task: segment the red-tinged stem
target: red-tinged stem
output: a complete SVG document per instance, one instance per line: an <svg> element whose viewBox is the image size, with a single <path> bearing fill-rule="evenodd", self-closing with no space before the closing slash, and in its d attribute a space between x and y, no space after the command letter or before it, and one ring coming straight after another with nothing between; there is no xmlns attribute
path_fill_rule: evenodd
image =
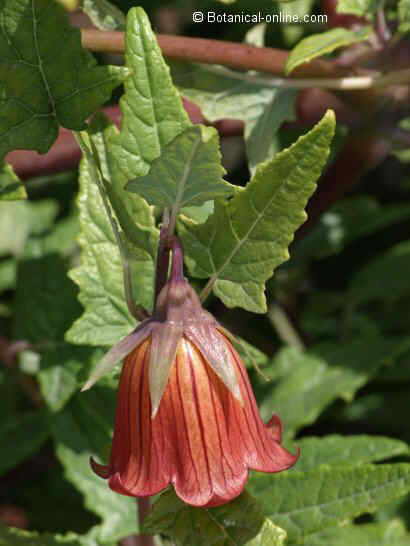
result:
<svg viewBox="0 0 410 546"><path fill-rule="evenodd" d="M172 59L222 65L244 70L255 70L275 74L283 74L289 52L273 48L256 47L241 43L199 38L158 34L157 40L165 56ZM93 29L82 29L82 43L85 48L98 52L109 52L120 53L124 52L124 33L116 31L101 31ZM292 75L297 76L339 77L345 75L346 71L327 61L316 59L297 68Z"/></svg>
<svg viewBox="0 0 410 546"><path fill-rule="evenodd" d="M173 237L172 244L172 252L173 254L172 258L171 279L174 280L179 281L184 279L183 268L184 264L183 251L182 245L177 237Z"/></svg>
<svg viewBox="0 0 410 546"><path fill-rule="evenodd" d="M169 247L169 213L166 208L164 211L157 253L156 269L155 276L155 283L154 304L156 303L158 296L168 279L169 261L170 248Z"/></svg>
<svg viewBox="0 0 410 546"><path fill-rule="evenodd" d="M141 528L144 521L146 517L149 513L151 509L150 498L148 497L139 497L136 499L137 503L137 510L139 526ZM139 534L136 538L137 538L137 543L136 541L137 546L155 546L154 537L150 535Z"/></svg>

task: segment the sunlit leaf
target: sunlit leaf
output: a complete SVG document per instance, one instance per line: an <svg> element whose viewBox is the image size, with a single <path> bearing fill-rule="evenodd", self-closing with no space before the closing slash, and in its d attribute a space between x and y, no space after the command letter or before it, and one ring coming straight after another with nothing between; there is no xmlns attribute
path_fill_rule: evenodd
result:
<svg viewBox="0 0 410 546"><path fill-rule="evenodd" d="M81 9L85 12L96 27L105 30L122 30L125 25L125 17L121 10L117 8L114 4L107 0L81 0Z"/></svg>
<svg viewBox="0 0 410 546"><path fill-rule="evenodd" d="M335 28L325 32L307 37L299 42L291 52L286 63L286 73L290 73L298 66L315 58L331 52L341 47L367 40L370 35L370 27L365 27L356 31L343 28Z"/></svg>
<svg viewBox="0 0 410 546"><path fill-rule="evenodd" d="M179 211L182 207L202 204L212 199L230 196L236 188L223 180L222 176L225 172L220 163L219 140L217 131L213 128L198 125L186 129L165 147L160 157L153 161L149 173L128 183L127 189L142 196L152 205L156 205L162 208L168 207Z"/></svg>
<svg viewBox="0 0 410 546"><path fill-rule="evenodd" d="M205 224L197 225L186 219L179 226L186 253L186 261L193 276L204 278L209 277L214 285L214 292L229 307L239 306L254 312L266 312L264 284L272 275L275 268L288 258L288 247L296 230L306 218L304 210L308 199L316 187L315 183L326 160L334 128L334 114L330 112L309 132L289 148L276 155L274 159L261 165L247 186L227 203L218 203L214 211Z"/></svg>

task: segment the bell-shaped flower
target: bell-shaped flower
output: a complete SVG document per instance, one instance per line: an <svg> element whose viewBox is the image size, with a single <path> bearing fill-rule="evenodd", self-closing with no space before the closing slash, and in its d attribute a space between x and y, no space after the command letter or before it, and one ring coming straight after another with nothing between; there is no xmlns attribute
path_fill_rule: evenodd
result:
<svg viewBox="0 0 410 546"><path fill-rule="evenodd" d="M281 422L275 415L267 425L262 422L246 371L226 332L208 312L203 309L196 293L183 276L183 261L181 249L177 244L173 250L173 261L170 279L159 294L153 316L146 320L131 334L110 351L84 388L89 387L120 359L125 358L120 380L113 443L109 464L105 466L92 461L92 467L99 476L108 479L109 486L118 493L137 497L155 495L172 483L178 496L188 504L205 507L216 506L228 502L240 494L246 483L249 469L273 473L288 469L298 459L281 446Z"/></svg>

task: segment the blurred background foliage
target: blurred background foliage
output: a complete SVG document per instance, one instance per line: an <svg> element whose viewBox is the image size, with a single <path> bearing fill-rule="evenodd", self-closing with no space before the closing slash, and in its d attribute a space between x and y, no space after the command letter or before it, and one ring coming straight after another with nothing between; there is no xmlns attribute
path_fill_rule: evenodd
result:
<svg viewBox="0 0 410 546"><path fill-rule="evenodd" d="M244 353L264 419L274 411L282 416L288 439L332 434L385 436L410 443L409 411L410 383L410 165L403 145L399 154L390 153L363 172L354 162L345 164L343 176L358 180L354 187L320 215L316 224L293 241L290 260L280 267L267 285L269 312L266 316L225 308L217 298L210 298L209 307L219 321L253 346ZM83 449L90 447L105 459L108 454L115 402L115 376L103 381L90 392L80 395L77 390L101 352L100 348L69 345L63 335L81 312L75 284L67 277L67 271L79 263L79 250L76 240L80 229L75 201L78 190L77 169L51 175L30 177L25 184L29 200L0 202L0 400L2 456L0 460L0 520L8 525L49 533L72 531L82 534L93 527L103 543L110 544L135 527L128 499L114 495L91 474ZM269 13L295 9L323 13L323 3L306 0L281 5L270 0L239 0L233 4L221 4L213 0L143 0L139 3L146 11L155 29L164 33L238 41L243 41L252 24L193 24L191 12L212 10L230 13L263 11ZM228 181L241 185L250 177L242 135L222 137L222 148ZM324 25L296 25L276 24L267 26L264 45L288 49L305 36L325 30ZM410 525L410 503L405 497L365 517L362 522L382 522L395 518ZM310 127L299 110L295 115L296 121L282 124L277 134L277 149L287 146ZM331 161L335 161L353 130L341 121L338 125ZM391 143L391 134L386 133L382 117L367 128ZM124 0L114 2L124 13L136 3ZM250 360L256 360L269 382L251 367ZM115 513L127 514L116 531ZM359 116L366 116L366 104L354 112ZM406 450L397 450L398 460L406 460ZM406 41L407 55L410 60L410 44Z"/></svg>

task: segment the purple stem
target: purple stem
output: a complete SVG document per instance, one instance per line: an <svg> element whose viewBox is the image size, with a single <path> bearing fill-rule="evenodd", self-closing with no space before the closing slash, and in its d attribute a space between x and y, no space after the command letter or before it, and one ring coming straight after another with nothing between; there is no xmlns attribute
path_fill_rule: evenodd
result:
<svg viewBox="0 0 410 546"><path fill-rule="evenodd" d="M174 236L172 242L172 251L173 255L172 260L171 279L179 281L184 280L184 276L183 269L184 265L183 250L182 246L178 238Z"/></svg>
<svg viewBox="0 0 410 546"><path fill-rule="evenodd" d="M159 244L158 246L156 267L155 280L154 308L159 294L166 283L168 278L169 260L169 255L170 251L169 244L169 228L168 217L164 214L164 220L160 232Z"/></svg>
<svg viewBox="0 0 410 546"><path fill-rule="evenodd" d="M140 528L141 528L144 521L146 517L149 513L151 509L150 501L150 497L139 497L135 500L137 501L138 517L139 524ZM150 535L139 534L136 538L137 538L137 546L155 546L154 537Z"/></svg>

